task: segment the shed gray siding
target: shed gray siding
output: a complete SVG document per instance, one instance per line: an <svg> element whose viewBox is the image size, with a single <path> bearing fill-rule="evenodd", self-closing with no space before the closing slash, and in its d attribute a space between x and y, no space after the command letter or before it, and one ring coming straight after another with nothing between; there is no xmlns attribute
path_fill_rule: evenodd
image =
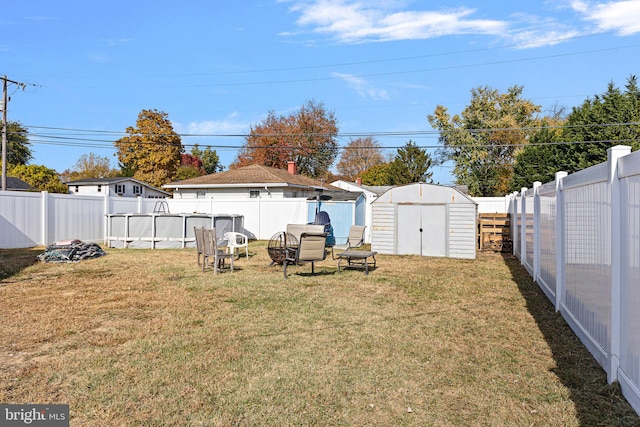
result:
<svg viewBox="0 0 640 427"><path fill-rule="evenodd" d="M384 204L378 204L374 203L372 206L372 215L373 219L372 228L372 240L371 247L373 251L376 251L382 254L391 254L395 253L395 205L390 203Z"/></svg>
<svg viewBox="0 0 640 427"><path fill-rule="evenodd" d="M475 259L476 255L476 205L472 204L453 204L448 206L449 226L449 233L448 238L449 242L448 253L448 257L468 259Z"/></svg>

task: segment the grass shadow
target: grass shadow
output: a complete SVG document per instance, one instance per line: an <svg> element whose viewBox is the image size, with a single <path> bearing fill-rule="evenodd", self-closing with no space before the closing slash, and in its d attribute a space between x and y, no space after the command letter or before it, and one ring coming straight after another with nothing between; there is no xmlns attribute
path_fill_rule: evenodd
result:
<svg viewBox="0 0 640 427"><path fill-rule="evenodd" d="M509 254L502 255L519 290L525 300L528 311L534 319L552 353L556 366L551 370L567 389L575 406L576 416L582 426L611 425L611 420L618 419L618 426L640 426L640 419L633 409L623 396L618 384L608 385L606 373L588 351L553 305L517 258Z"/></svg>
<svg viewBox="0 0 640 427"><path fill-rule="evenodd" d="M323 270L319 270L317 269L312 273L311 271L305 272L295 272L290 274L293 275L304 277L324 276L328 276L336 274L336 271Z"/></svg>
<svg viewBox="0 0 640 427"><path fill-rule="evenodd" d="M38 261L37 256L42 253L42 249L36 248L21 248L17 249L0 249L0 280L4 280L17 274L26 268L37 263Z"/></svg>

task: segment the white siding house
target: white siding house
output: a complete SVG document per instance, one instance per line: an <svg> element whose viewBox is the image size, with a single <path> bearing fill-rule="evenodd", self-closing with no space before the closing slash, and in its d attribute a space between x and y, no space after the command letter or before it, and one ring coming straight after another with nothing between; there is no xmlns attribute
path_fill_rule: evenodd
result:
<svg viewBox="0 0 640 427"><path fill-rule="evenodd" d="M152 198L166 198L172 196L169 192L155 188L145 183L129 177L120 177L116 178L93 178L70 181L66 183L70 194L85 195L103 195L108 194L112 196Z"/></svg>
<svg viewBox="0 0 640 427"><path fill-rule="evenodd" d="M244 200L252 198L284 199L291 198L314 198L321 195L335 197L350 193L318 180L296 173L295 164L291 162L288 170L280 169L259 165L252 165L231 170L179 181L164 185L164 188L173 190L173 199L215 199L226 200L235 199Z"/></svg>

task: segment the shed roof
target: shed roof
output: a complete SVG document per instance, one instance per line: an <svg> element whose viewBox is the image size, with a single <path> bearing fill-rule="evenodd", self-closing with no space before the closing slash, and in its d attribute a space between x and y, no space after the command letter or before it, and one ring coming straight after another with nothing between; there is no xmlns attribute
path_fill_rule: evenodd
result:
<svg viewBox="0 0 640 427"><path fill-rule="evenodd" d="M439 204L449 204L462 203L477 204L475 201L458 189L453 187L434 184L420 183L414 183L391 188L385 192L372 203L394 203Z"/></svg>

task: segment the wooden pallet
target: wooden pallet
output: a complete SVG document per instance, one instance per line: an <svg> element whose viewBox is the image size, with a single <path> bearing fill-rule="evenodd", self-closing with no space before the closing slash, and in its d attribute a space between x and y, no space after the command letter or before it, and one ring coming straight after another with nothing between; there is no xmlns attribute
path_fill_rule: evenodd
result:
<svg viewBox="0 0 640 427"><path fill-rule="evenodd" d="M478 230L477 239L479 251L512 252L512 244L510 222L509 214L495 213L481 213L478 217Z"/></svg>

